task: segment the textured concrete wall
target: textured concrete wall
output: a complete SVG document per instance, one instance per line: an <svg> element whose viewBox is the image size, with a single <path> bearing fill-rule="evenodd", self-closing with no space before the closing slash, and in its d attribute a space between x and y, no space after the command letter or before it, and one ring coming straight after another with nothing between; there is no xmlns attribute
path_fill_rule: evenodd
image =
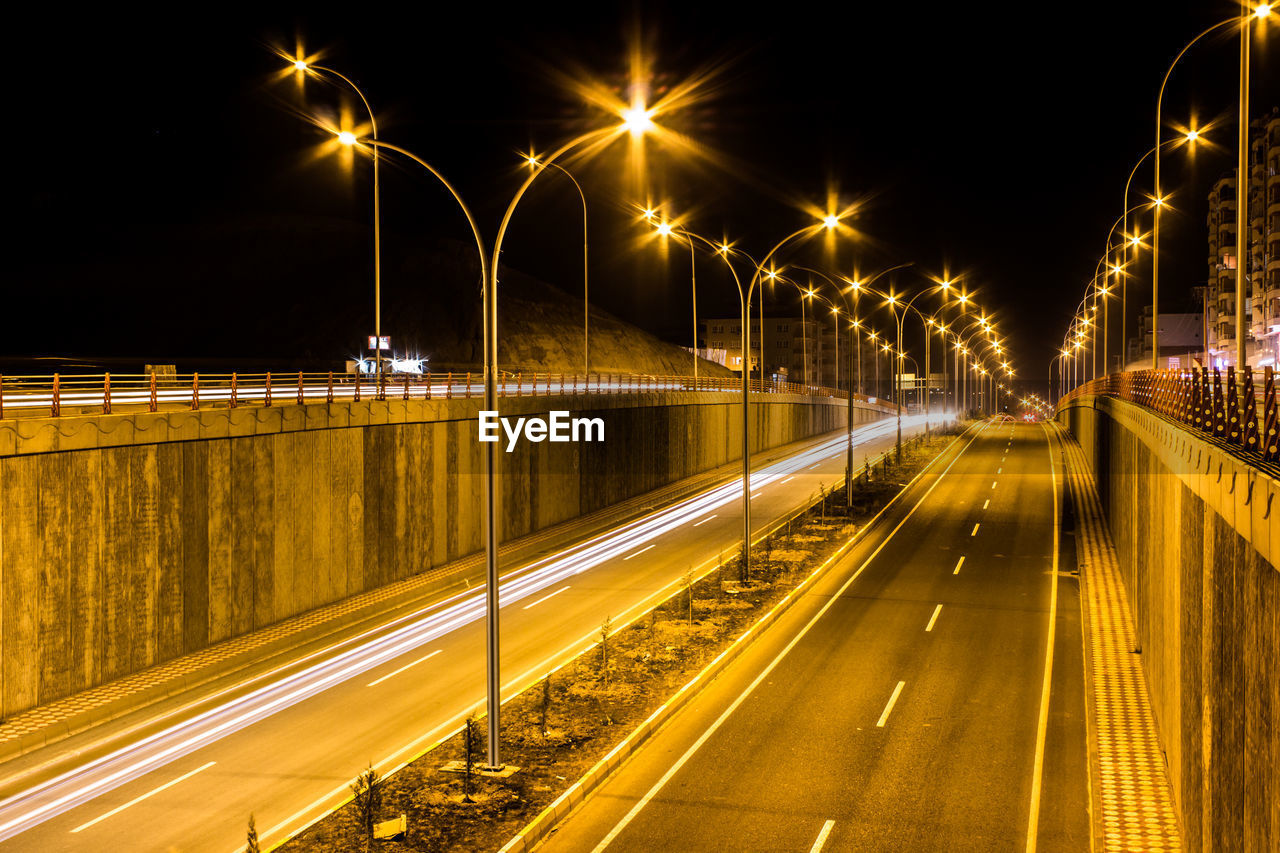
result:
<svg viewBox="0 0 1280 853"><path fill-rule="evenodd" d="M1280 482L1216 443L1135 405L1110 399L1086 397L1068 406L1062 416L1091 461L1127 585L1188 849L1211 850L1280 850L1280 663Z"/></svg>
<svg viewBox="0 0 1280 853"><path fill-rule="evenodd" d="M476 400L392 401L0 421L0 715L6 716L337 600L395 581L481 549L482 475ZM734 460L741 445L740 409L723 393L501 399L502 415L528 414L563 408L604 418L605 442L597 444L525 444L501 456L504 542ZM755 449L772 447L839 428L846 418L843 403L769 394L756 410ZM859 408L859 422L882 416L883 412Z"/></svg>

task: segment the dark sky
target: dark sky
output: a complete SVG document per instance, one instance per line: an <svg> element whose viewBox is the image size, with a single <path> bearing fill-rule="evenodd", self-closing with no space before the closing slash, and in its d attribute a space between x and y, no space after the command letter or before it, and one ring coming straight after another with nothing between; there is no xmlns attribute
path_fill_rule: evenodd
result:
<svg viewBox="0 0 1280 853"><path fill-rule="evenodd" d="M1010 339L1023 377L1041 378L1103 247L1132 163L1154 143L1154 100L1164 68L1185 42L1236 9L1229 1L1031 5L1023 3L783 4L762 15L741 4L689 3L504 5L495 3L230 8L196 5L158 17L115 11L64 13L53 3L11 28L7 191L13 213L2 355L122 355L156 362L233 352L240 357L281 357L301 348L318 360L342 358L371 324L368 162L346 171L338 158L313 154L326 136L298 116L334 110L344 97L333 87L279 78L272 45L292 50L297 39L364 86L380 116L380 135L428 158L469 199L489 240L519 175L516 151L546 148L609 119L564 85L564 74L622 88L636 34L651 56L658 88L711 72L699 102L663 120L698 144L701 154L647 147L644 178L629 173L625 142L576 167L591 206L593 302L674 341L688 343L688 256L637 244L630 206L642 195L667 200L700 233L731 236L756 253L809 220L800 202L823 206L831 187L843 202L862 201L854 224L860 235L828 254L819 240L791 256L795 261L852 273L910 260L931 273L962 273ZM1233 167L1236 41L1231 37L1201 42L1175 72L1165 104L1170 122L1221 122L1209 135L1221 148L1168 157L1165 181L1179 212L1165 233L1161 291L1180 295L1205 278L1204 198L1212 182ZM452 202L414 166L383 171L385 332L404 336L409 319L395 312L395 292L459 286L424 275L402 259L468 233ZM504 262L574 292L580 285L580 213L569 185L549 181L523 201L504 249ZM1254 112L1277 104L1273 30L1255 49ZM709 265L699 295L701 314L736 312L736 298ZM307 336L313 328L333 329L332 347ZM780 293L770 311L786 311L793 302ZM1144 265L1133 286L1150 288Z"/></svg>

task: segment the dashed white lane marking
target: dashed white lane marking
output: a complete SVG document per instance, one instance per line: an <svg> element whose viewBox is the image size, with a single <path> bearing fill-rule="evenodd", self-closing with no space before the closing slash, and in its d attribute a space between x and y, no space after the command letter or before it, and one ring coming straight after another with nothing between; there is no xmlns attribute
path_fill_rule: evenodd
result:
<svg viewBox="0 0 1280 853"><path fill-rule="evenodd" d="M936 622L942 608L943 604L938 604L932 614L925 629L926 632L931 632Z"/></svg>
<svg viewBox="0 0 1280 853"><path fill-rule="evenodd" d="M807 470L813 470L819 467L820 467L820 462L809 467Z"/></svg>
<svg viewBox="0 0 1280 853"><path fill-rule="evenodd" d="M1002 467L997 469L997 474L1001 474L1002 472Z"/></svg>
<svg viewBox="0 0 1280 853"><path fill-rule="evenodd" d="M713 514L698 522L693 525L695 527L700 526L714 519L719 516L717 514Z"/></svg>
<svg viewBox="0 0 1280 853"><path fill-rule="evenodd" d="M989 505L990 499L986 499L984 502L983 509L987 509Z"/></svg>
<svg viewBox="0 0 1280 853"><path fill-rule="evenodd" d="M530 609L546 601L563 592L568 590L571 587L567 585L529 604L525 605L522 609Z"/></svg>
<svg viewBox="0 0 1280 853"><path fill-rule="evenodd" d="M113 809L94 819L71 830L72 833L78 833L95 825L123 811L128 808L184 781L214 765L216 762L210 761L200 767L174 779L124 804Z"/></svg>
<svg viewBox="0 0 1280 853"><path fill-rule="evenodd" d="M384 681L402 673L416 665L442 653L443 650L437 649L401 667L396 670L381 677L367 684L368 687L373 687ZM529 605L524 609L527 609L534 605ZM541 602L534 602L536 604Z"/></svg>
<svg viewBox="0 0 1280 853"><path fill-rule="evenodd" d="M627 561L655 547L656 547L656 543L654 543L629 555L622 560Z"/></svg>
<svg viewBox="0 0 1280 853"><path fill-rule="evenodd" d="M976 536L980 526L980 523L975 523L975 524L971 532L971 538Z"/></svg>
<svg viewBox="0 0 1280 853"><path fill-rule="evenodd" d="M905 681L899 681L893 692L876 725L878 727L884 727L885 724L905 685Z"/></svg>
<svg viewBox="0 0 1280 853"><path fill-rule="evenodd" d="M965 556L961 556L958 561L953 571L953 575L959 573L960 569L963 564L965 560Z"/></svg>
<svg viewBox="0 0 1280 853"><path fill-rule="evenodd" d="M754 499L758 497L761 493L762 492L756 492L750 495L751 499Z"/></svg>
<svg viewBox="0 0 1280 853"><path fill-rule="evenodd" d="M991 485L991 489L997 488L996 487L997 484L996 481L993 481Z"/></svg>
<svg viewBox="0 0 1280 853"><path fill-rule="evenodd" d="M793 475L786 478L780 482L780 484L784 484L794 479L794 475Z"/></svg>
<svg viewBox="0 0 1280 853"><path fill-rule="evenodd" d="M811 853L820 853L834 825L834 820L826 820L809 852Z"/></svg>

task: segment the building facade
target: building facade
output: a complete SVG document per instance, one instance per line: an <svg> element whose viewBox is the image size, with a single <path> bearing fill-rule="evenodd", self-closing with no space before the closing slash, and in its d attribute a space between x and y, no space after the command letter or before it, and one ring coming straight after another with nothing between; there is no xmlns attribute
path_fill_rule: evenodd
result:
<svg viewBox="0 0 1280 853"><path fill-rule="evenodd" d="M1251 122L1250 177L1248 190L1249 254L1246 264L1246 350L1248 362L1254 367L1275 364L1280 353L1280 109L1274 109L1268 114ZM1237 189L1234 175L1217 180L1208 195L1208 277L1204 306L1210 364L1221 366L1235 363L1237 348L1235 332L1235 275L1239 261L1236 228Z"/></svg>

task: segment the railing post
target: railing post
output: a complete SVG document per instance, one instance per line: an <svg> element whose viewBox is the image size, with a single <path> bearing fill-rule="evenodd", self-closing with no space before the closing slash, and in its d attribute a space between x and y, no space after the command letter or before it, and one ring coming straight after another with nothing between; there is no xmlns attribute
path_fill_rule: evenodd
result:
<svg viewBox="0 0 1280 853"><path fill-rule="evenodd" d="M1227 441L1234 445L1240 445L1242 438L1242 428L1239 401L1237 390L1236 375L1234 366L1226 367L1227 375L1227 388L1226 397Z"/></svg>
<svg viewBox="0 0 1280 853"><path fill-rule="evenodd" d="M51 417L60 417L60 375L55 373L53 379L53 384L51 400Z"/></svg>
<svg viewBox="0 0 1280 853"><path fill-rule="evenodd" d="M1243 418L1242 433L1242 445L1247 450L1256 452L1260 451L1257 405L1252 376L1253 371L1247 368L1244 372L1241 412Z"/></svg>
<svg viewBox="0 0 1280 853"><path fill-rule="evenodd" d="M1207 367L1201 370L1201 408L1203 416L1202 431L1209 433L1213 433L1213 402L1210 381L1210 372Z"/></svg>
<svg viewBox="0 0 1280 853"><path fill-rule="evenodd" d="M385 401L385 382L386 376L385 372L379 371L378 376L376 394L376 399L380 401Z"/></svg>
<svg viewBox="0 0 1280 853"><path fill-rule="evenodd" d="M522 372L518 372L516 376L516 392L515 396L518 397L522 396L522 389L521 385L522 377Z"/></svg>
<svg viewBox="0 0 1280 853"><path fill-rule="evenodd" d="M1213 404L1214 408L1213 433L1216 437L1226 438L1226 415L1220 370L1215 368L1213 380Z"/></svg>
<svg viewBox="0 0 1280 853"><path fill-rule="evenodd" d="M452 399L452 375L451 371L447 374L446 381L446 388L445 399Z"/></svg>
<svg viewBox="0 0 1280 853"><path fill-rule="evenodd" d="M229 402L229 407L235 409L238 405L238 377L236 372L233 372L231 376L231 382Z"/></svg>
<svg viewBox="0 0 1280 853"><path fill-rule="evenodd" d="M468 399L471 397L471 373L469 370L466 375L466 385L465 398Z"/></svg>
<svg viewBox="0 0 1280 853"><path fill-rule="evenodd" d="M157 395L156 374L154 371L150 374L149 389L149 411L153 413L157 411Z"/></svg>
<svg viewBox="0 0 1280 853"><path fill-rule="evenodd" d="M3 375L4 374L0 373L0 419L3 419Z"/></svg>
<svg viewBox="0 0 1280 853"><path fill-rule="evenodd" d="M431 400L433 395L433 387L431 379L431 373L428 371L425 375L426 382L424 392L424 399ZM451 372L446 379L446 400L450 395L450 390Z"/></svg>
<svg viewBox="0 0 1280 853"><path fill-rule="evenodd" d="M405 401L409 400L410 390L410 380L409 375L407 372L404 376L403 385L403 398Z"/></svg>
<svg viewBox="0 0 1280 853"><path fill-rule="evenodd" d="M103 398L103 403L102 408L103 414L111 414L110 379L110 373L104 373Z"/></svg>
<svg viewBox="0 0 1280 853"><path fill-rule="evenodd" d="M353 394L353 402L359 402L361 398L361 373L358 367L355 373L354 391Z"/></svg>
<svg viewBox="0 0 1280 853"><path fill-rule="evenodd" d="M264 406L269 408L272 404L272 395L271 374L269 370L265 375Z"/></svg>
<svg viewBox="0 0 1280 853"><path fill-rule="evenodd" d="M193 373L191 398L190 403L190 409L194 411L199 409L199 375L198 372Z"/></svg>
<svg viewBox="0 0 1280 853"><path fill-rule="evenodd" d="M1280 459L1280 411L1277 402L1277 393L1274 369L1270 366L1266 366L1264 376L1264 418L1263 457L1268 461L1274 462Z"/></svg>
<svg viewBox="0 0 1280 853"><path fill-rule="evenodd" d="M299 371L297 379L297 405L303 405L304 401L303 372Z"/></svg>
<svg viewBox="0 0 1280 853"><path fill-rule="evenodd" d="M333 372L329 371L327 376L326 399L327 403L333 403Z"/></svg>

